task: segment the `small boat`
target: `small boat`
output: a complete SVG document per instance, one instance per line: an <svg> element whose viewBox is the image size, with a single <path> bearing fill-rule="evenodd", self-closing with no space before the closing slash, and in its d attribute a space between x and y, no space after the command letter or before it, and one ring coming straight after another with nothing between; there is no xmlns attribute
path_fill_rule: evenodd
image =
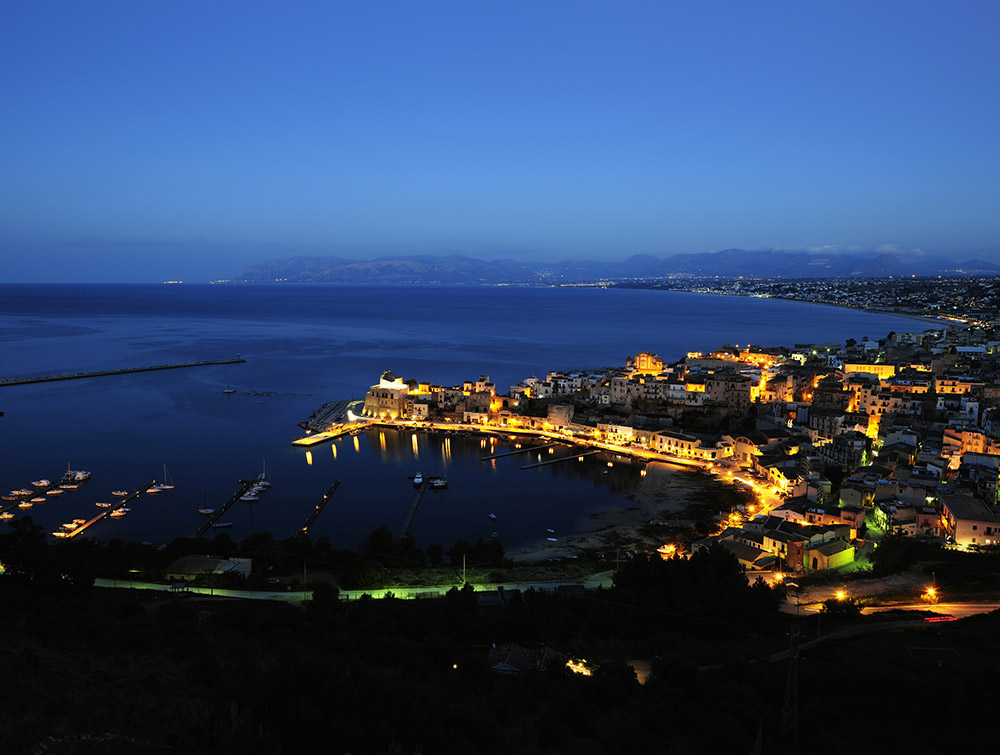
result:
<svg viewBox="0 0 1000 755"><path fill-rule="evenodd" d="M232 394L236 392L236 390L231 388L228 382L226 387L222 392L225 394Z"/></svg>
<svg viewBox="0 0 1000 755"><path fill-rule="evenodd" d="M51 535L57 538L64 538L68 537L68 533L63 531L55 531L51 533Z"/></svg>
<svg viewBox="0 0 1000 755"><path fill-rule="evenodd" d="M124 516L129 513L130 509L125 507L122 507L111 511L110 516L115 518L119 518Z"/></svg>
<svg viewBox="0 0 1000 755"><path fill-rule="evenodd" d="M28 509L32 508L34 504L32 502L28 501L24 501L18 504L18 508L24 509Z"/></svg>
<svg viewBox="0 0 1000 755"><path fill-rule="evenodd" d="M556 533L555 532L555 530L551 528L546 528L547 533L552 534Z"/></svg>
<svg viewBox="0 0 1000 755"><path fill-rule="evenodd" d="M62 495L65 491L59 488L54 488L46 491L46 496L55 496Z"/></svg>
<svg viewBox="0 0 1000 755"><path fill-rule="evenodd" d="M168 491L174 489L175 485L170 482L166 471L166 467L164 463L163 468L163 482L156 486L162 491Z"/></svg>
<svg viewBox="0 0 1000 755"><path fill-rule="evenodd" d="M557 542L557 538L553 537L547 537L546 540L550 542Z"/></svg>
<svg viewBox="0 0 1000 755"><path fill-rule="evenodd" d="M29 496L33 494L32 490L24 489L19 489L11 491L11 495L18 496Z"/></svg>
<svg viewBox="0 0 1000 755"><path fill-rule="evenodd" d="M198 513L205 516L210 516L214 514L216 510L209 508L198 508Z"/></svg>
<svg viewBox="0 0 1000 755"><path fill-rule="evenodd" d="M30 483L35 487L47 487L51 485L50 481L46 479L41 479Z"/></svg>
<svg viewBox="0 0 1000 755"><path fill-rule="evenodd" d="M17 500L17 496L10 494L1 496L0 497L3 501L13 501Z"/></svg>
<svg viewBox="0 0 1000 755"><path fill-rule="evenodd" d="M496 514L491 512L491 513L488 514L488 518L495 521L497 519L497 515Z"/></svg>
<svg viewBox="0 0 1000 755"><path fill-rule="evenodd" d="M72 483L66 483L59 485L59 488L65 490L75 490L79 488L79 485Z"/></svg>
<svg viewBox="0 0 1000 755"><path fill-rule="evenodd" d="M108 502L97 502L96 501L95 506L101 508L111 508L112 504Z"/></svg>
<svg viewBox="0 0 1000 755"><path fill-rule="evenodd" d="M412 478L414 487L418 487L422 485L424 481L423 476L421 472L417 472Z"/></svg>
<svg viewBox="0 0 1000 755"><path fill-rule="evenodd" d="M126 491L122 490L117 490L119 491L112 491L112 496L123 497L127 496L130 494Z"/></svg>
<svg viewBox="0 0 1000 755"><path fill-rule="evenodd" d="M231 522L220 522L211 526L216 529L231 528L234 524Z"/></svg>
<svg viewBox="0 0 1000 755"><path fill-rule="evenodd" d="M259 501L259 497L255 494L251 492L248 492L240 497L239 500L246 502L255 502Z"/></svg>
<svg viewBox="0 0 1000 755"><path fill-rule="evenodd" d="M47 499L43 496L38 496L40 497L36 497L29 499L33 503L44 503Z"/></svg>
<svg viewBox="0 0 1000 755"><path fill-rule="evenodd" d="M429 479L429 486L433 489L439 490L448 488L448 482L445 478L439 477L434 477Z"/></svg>
<svg viewBox="0 0 1000 755"><path fill-rule="evenodd" d="M8 520L14 518L14 514L13 514L9 512L2 512L4 513L0 513L0 520Z"/></svg>

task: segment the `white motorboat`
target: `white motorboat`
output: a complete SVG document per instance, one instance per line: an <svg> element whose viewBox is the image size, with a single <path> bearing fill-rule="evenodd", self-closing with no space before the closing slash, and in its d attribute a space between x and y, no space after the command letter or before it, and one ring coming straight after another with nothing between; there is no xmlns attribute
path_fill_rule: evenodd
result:
<svg viewBox="0 0 1000 755"><path fill-rule="evenodd" d="M42 479L31 482L32 486L41 488L42 487L47 487L51 485L50 481L46 479Z"/></svg>

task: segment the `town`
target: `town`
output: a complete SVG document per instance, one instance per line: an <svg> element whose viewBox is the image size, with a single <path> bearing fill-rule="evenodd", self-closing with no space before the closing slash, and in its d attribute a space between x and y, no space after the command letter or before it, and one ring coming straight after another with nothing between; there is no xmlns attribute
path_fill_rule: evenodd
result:
<svg viewBox="0 0 1000 755"><path fill-rule="evenodd" d="M951 325L915 333L890 333L882 339L850 339L844 344L799 344L793 348L726 345L709 354L691 353L671 365L650 352L634 355L618 368L550 372L542 379L528 378L501 393L487 375L450 387L403 379L389 371L368 391L360 414L344 425L312 424L325 432L303 440L311 443L367 423L525 435L621 454L642 462L664 462L695 466L741 488L748 494L736 510L720 513L715 534L691 543L692 552L716 542L736 557L744 569L780 579L787 573L861 568L884 535L897 534L968 552L1000 545L1000 517L996 512L1000 449L1000 339L991 328ZM663 556L684 553L678 543L662 543Z"/></svg>

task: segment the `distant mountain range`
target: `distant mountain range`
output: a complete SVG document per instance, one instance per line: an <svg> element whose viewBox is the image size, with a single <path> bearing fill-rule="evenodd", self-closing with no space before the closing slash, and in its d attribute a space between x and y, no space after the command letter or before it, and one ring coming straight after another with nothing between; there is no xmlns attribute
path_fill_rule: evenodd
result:
<svg viewBox="0 0 1000 755"><path fill-rule="evenodd" d="M753 277L776 278L863 277L1000 274L1000 264L980 260L971 260L958 263L943 257L902 257L892 254L824 254L782 251L753 251L730 249L713 253L680 254L663 258L647 255L636 255L621 261L564 261L556 263L521 262L505 259L487 261L463 256L399 255L363 261L329 257L296 257L267 260L250 265L239 278L252 282L275 282L362 284L366 283L537 284L579 283L612 280L660 279L671 277Z"/></svg>

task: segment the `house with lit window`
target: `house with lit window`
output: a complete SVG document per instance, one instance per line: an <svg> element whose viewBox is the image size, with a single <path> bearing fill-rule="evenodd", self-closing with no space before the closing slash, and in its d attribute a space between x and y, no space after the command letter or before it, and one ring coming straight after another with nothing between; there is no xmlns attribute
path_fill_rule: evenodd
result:
<svg viewBox="0 0 1000 755"><path fill-rule="evenodd" d="M962 493L940 495L942 531L947 542L961 548L976 548L1000 544L1000 518L995 510L979 499Z"/></svg>

